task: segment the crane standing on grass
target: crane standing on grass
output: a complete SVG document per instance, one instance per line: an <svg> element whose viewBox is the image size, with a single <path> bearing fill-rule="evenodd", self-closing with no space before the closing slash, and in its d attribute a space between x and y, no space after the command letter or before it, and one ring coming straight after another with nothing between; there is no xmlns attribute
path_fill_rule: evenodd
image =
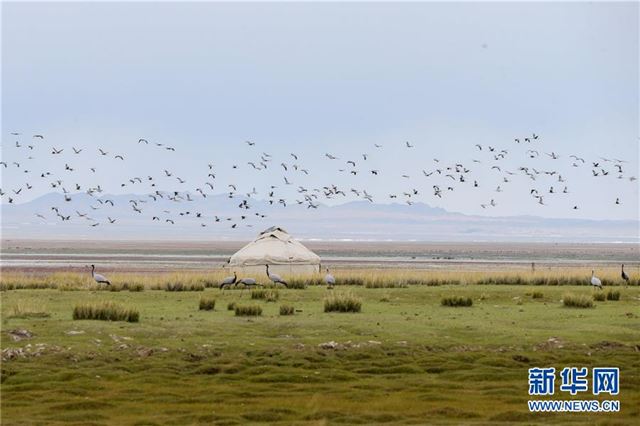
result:
<svg viewBox="0 0 640 426"><path fill-rule="evenodd" d="M326 270L326 274L324 278L324 281L327 285L329 289L333 288L333 287L335 284L335 279L333 275L329 273L329 269L327 266Z"/></svg>
<svg viewBox="0 0 640 426"><path fill-rule="evenodd" d="M219 287L221 290L224 289L225 286L231 285L236 283L237 279L237 275L235 271L234 270L234 275L229 277L224 278Z"/></svg>
<svg viewBox="0 0 640 426"><path fill-rule="evenodd" d="M624 264L622 264L621 277L628 285L629 281L629 276L625 273L624 268Z"/></svg>
<svg viewBox="0 0 640 426"><path fill-rule="evenodd" d="M279 275L272 273L269 272L269 265L265 265L266 267L266 273L269 279L275 284L281 284L285 286L286 287L288 287L288 285Z"/></svg>
<svg viewBox="0 0 640 426"><path fill-rule="evenodd" d="M99 284L103 283L109 285L111 285L110 281L105 277L103 275L97 274L95 272L95 265L92 264L91 267L92 269L91 274L93 279Z"/></svg>
<svg viewBox="0 0 640 426"><path fill-rule="evenodd" d="M594 288L598 288L602 290L602 285L601 280L594 275L594 271L592 269L592 276L590 282L593 287L594 285Z"/></svg>

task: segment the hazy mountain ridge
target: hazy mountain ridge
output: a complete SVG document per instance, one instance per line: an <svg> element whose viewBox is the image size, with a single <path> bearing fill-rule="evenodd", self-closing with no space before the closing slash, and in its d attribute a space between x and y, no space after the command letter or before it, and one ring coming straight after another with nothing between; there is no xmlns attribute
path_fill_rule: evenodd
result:
<svg viewBox="0 0 640 426"><path fill-rule="evenodd" d="M26 203L13 205L2 204L2 239L13 238L143 239L152 240L183 239L224 240L249 238L271 225L281 225L298 238L307 239L326 239L420 241L512 241L639 242L640 222L624 220L551 219L533 216L489 217L468 215L452 212L418 202L410 206L396 203L386 204L371 203L367 201L352 201L333 206L321 205L316 209L309 209L304 205L271 205L265 200L251 200L249 210L238 209L242 197L230 198L224 194L202 197L198 194L191 194L193 201L175 202L160 198L154 201L149 196L136 194L108 195L92 197L84 193L73 194L71 202L65 202L62 193L49 193ZM72 219L63 223L50 208L56 205L62 214ZM135 213L129 200L136 200L143 213ZM100 203L96 200L113 200L115 207ZM93 218L89 220L77 216L76 210ZM263 219L256 219L255 212L268 215ZM116 218L116 224L108 223L107 217ZM238 218L241 214L248 216L244 222ZM213 219L215 214L221 219L217 224ZM36 217L36 213L44 215L46 220ZM153 215L159 217L160 221L151 221ZM203 217L195 218L196 212L200 212ZM166 223L166 219L174 220L175 224ZM233 223L237 224L237 229L230 229ZM97 221L100 225L91 227Z"/></svg>

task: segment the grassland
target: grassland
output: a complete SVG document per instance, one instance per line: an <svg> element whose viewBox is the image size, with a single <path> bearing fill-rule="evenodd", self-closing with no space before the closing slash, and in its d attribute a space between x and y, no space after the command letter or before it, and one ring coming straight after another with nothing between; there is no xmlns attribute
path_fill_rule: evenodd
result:
<svg viewBox="0 0 640 426"><path fill-rule="evenodd" d="M375 271L337 271L337 278L350 278L353 285L328 290L311 279L305 289L279 289L279 304L251 298L251 291L221 291L214 287L223 274L109 274L117 291L100 291L85 277L73 274L33 275L2 275L2 311L2 424L82 424L107 425L280 423L284 424L513 423L634 424L640 414L640 286L617 286L621 300L594 301L594 309L573 309L562 306L563 294L593 296L584 271L566 272L504 275L471 274ZM587 366L612 366L621 368L620 414L530 414L527 410L527 369L536 366ZM72 320L73 306L108 301L134 308L139 312L139 323ZM330 292L350 292L362 302L360 313L325 313L323 301ZM261 306L262 316L242 317L225 308L232 303ZM441 306L443 297L471 297L474 306L459 309ZM203 291L163 291L166 283L202 284ZM40 316L12 316L17 306L37 306ZM15 342L7 331L27 328L34 336ZM598 274L606 284L619 285L615 269ZM214 311L198 310L203 296L216 299ZM296 315L280 316L280 304L295 306ZM403 286L366 286L375 280L388 280ZM124 283L143 285L142 291L125 289ZM569 394L555 392L558 399L572 399ZM30 289L13 290L19 282ZM577 395L576 399L591 399L591 395ZM501 277L514 284L499 284Z"/></svg>
<svg viewBox="0 0 640 426"><path fill-rule="evenodd" d="M454 271L372 268L365 269L355 268L340 268L332 271L337 278L336 285L361 286L373 289L398 288L414 285L436 286L445 285L526 285L538 286L589 285L591 274L585 268L555 267L533 272L529 270L485 271ZM61 272L50 273L30 272L4 272L0 278L0 290L33 289L87 290L126 291L160 290L173 291L198 291L211 287L217 288L223 278L232 274L227 270L218 269L207 273L195 271L135 273L110 272L108 276L113 286L97 285L87 273ZM598 274L604 286L623 286L627 284L620 279L620 270L616 267L599 268ZM286 277L291 288L301 289L309 286L324 285L322 273L313 276L295 277ZM633 286L640 286L640 276L634 275L628 285ZM258 282L264 285L270 283L266 276L256 276Z"/></svg>

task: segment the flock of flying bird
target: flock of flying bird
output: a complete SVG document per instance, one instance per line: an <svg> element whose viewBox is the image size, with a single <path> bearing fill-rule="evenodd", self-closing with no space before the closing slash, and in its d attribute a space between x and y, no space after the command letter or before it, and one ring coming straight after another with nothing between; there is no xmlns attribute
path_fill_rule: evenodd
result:
<svg viewBox="0 0 640 426"><path fill-rule="evenodd" d="M50 206L48 211L33 212L39 220L47 221L51 218L64 222L80 220L92 227L115 224L124 210L151 221L171 225L184 218L194 218L203 227L216 223L225 224L234 229L242 225L251 226L252 219L265 219L267 215L265 211L248 212L267 205L286 207L292 204L318 210L324 200L360 199L375 202L371 189L353 187L350 176L365 176L375 189L377 180L394 175L394 171L370 166L372 157L388 156L387 146L372 144L371 153L363 153L357 158L345 158L335 153L323 153L323 168L339 173L340 184L331 182L311 188L296 183L297 178L310 175L310 168L303 166L302 155L291 153L284 159L260 150L258 142L244 141L251 158L218 166L211 163L202 172L202 183L195 188L172 170L160 169L155 175L131 176L119 183L120 190L133 190L144 195L131 198L125 208L112 209L116 204L113 198L102 194L106 190L99 184L71 180L72 172L82 169L90 175L101 173L101 168L111 168L109 164L97 166L74 160L81 153L95 155L95 162L102 158L127 163L128 154L111 152L100 147L63 147L50 145L43 134L25 136L18 132L11 132L14 144L3 149L3 155L14 157L0 162L3 171L19 173L26 181L21 185L8 189L0 189L2 200L9 204L17 203L31 191L36 184L50 186L50 190L63 192L64 204ZM563 164L572 168L586 168L591 178L636 181L636 177L626 175L625 160L601 157L589 160L574 154L565 157L554 151L546 152L542 139L538 134L515 138L506 147L475 144L474 157L467 162L448 163L437 158L428 161L430 168L414 171L418 178L407 172L394 176L406 183L397 192L388 194L388 198L411 205L429 195L440 200L458 188L465 186L472 190L482 189L487 199L479 205L484 209L496 208L498 196L516 179L529 181L529 195L536 204L545 205L551 198L570 195L568 180L562 170ZM243 191L237 183L220 182L219 176L228 176L229 169L243 172L248 169L257 172L280 170L281 182L259 179L267 190L259 194L255 187ZM217 192L226 192L229 199L235 200L238 211L235 215L222 217L210 211L193 211L188 204L196 199L213 195ZM131 144L175 154L175 147L141 138ZM94 200L88 212L70 208L75 196L86 193ZM51 170L32 170L32 159L49 154ZM394 154L405 149L411 156L415 143L403 142L392 147ZM473 172L481 169L491 175L491 183L480 182ZM163 200L176 205L175 209L164 207L154 209L153 204ZM559 165L549 170L544 167L543 158ZM520 166L510 166L506 160L515 157ZM92 217L97 209L103 212L101 221ZM619 196L611 200L613 206L623 202ZM320 180L327 173L315 174ZM572 209L577 210L581 207L572 203ZM20 181L17 176L11 181Z"/></svg>

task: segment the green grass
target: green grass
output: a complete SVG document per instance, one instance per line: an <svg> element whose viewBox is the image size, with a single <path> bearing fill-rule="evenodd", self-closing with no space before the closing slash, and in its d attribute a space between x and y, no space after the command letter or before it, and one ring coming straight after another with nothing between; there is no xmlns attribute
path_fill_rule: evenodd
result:
<svg viewBox="0 0 640 426"><path fill-rule="evenodd" d="M222 310L213 315L198 311L200 297L213 296L219 306L252 304L249 294L208 289L203 292L164 292L59 291L54 288L0 292L3 330L28 329L35 336L15 343L7 333L0 333L2 350L22 349L25 355L2 361L0 410L3 425L36 424L91 424L95 425L190 424L392 424L635 424L640 413L640 360L636 347L640 341L639 287L620 288L620 301L613 303L599 303L597 309L566 309L560 301L565 291L591 299L593 290L587 286L545 287L542 301L523 297L537 288L520 285L441 285L375 290L360 286L349 289L366 307L357 315L324 314L323 300L331 291L322 286L309 286L305 291L280 289L280 303L260 303L263 313L256 317L235 317L235 311ZM623 409L618 413L533 415L527 411L527 369L538 366L561 368L569 366L620 367L621 391L617 397ZM135 307L140 313L140 323L72 320L72 310L76 305L105 301ZM48 318L8 318L17 302L47 307ZM441 298L449 296L471 297L473 309L442 309ZM282 304L294 306L300 313L282 318L278 313ZM341 349L324 349L318 345L334 340ZM556 389L555 399L574 399ZM608 399L587 394L575 399ZM523 299L523 305L514 304L515 296Z"/></svg>

